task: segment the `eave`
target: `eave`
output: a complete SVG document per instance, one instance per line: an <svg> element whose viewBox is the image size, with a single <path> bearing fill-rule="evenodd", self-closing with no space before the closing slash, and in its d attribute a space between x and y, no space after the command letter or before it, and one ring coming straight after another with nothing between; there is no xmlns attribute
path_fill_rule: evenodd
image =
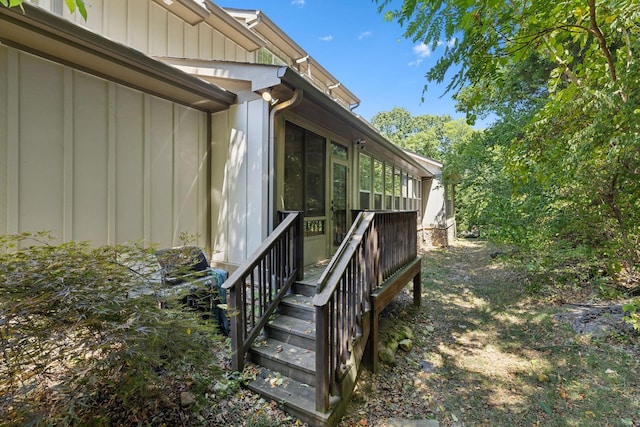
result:
<svg viewBox="0 0 640 427"><path fill-rule="evenodd" d="M301 102L290 109L303 117L312 118L313 122L333 132L350 141L361 139L366 140L366 150L383 158L392 160L415 175L421 177L433 177L432 173L422 164L402 149L389 141L370 124L347 108L336 102L295 70L286 66L186 59L185 58L158 58L186 72L191 73L212 83L228 86L229 82L238 88L239 97L248 96L240 91L249 91L257 99L259 93L265 90L271 90L273 97L283 102L291 98L296 89L301 89L304 94Z"/></svg>
<svg viewBox="0 0 640 427"><path fill-rule="evenodd" d="M4 44L81 70L94 75L204 111L215 112L227 109L236 99L236 95L219 87L151 58L136 50L105 38L41 8L23 3L24 13L18 8L0 7L0 41Z"/></svg>

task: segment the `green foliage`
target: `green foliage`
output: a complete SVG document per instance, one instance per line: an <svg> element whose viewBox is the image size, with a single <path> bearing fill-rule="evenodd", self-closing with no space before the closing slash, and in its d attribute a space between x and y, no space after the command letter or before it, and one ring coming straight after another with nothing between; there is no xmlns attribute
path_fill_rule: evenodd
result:
<svg viewBox="0 0 640 427"><path fill-rule="evenodd" d="M152 252L137 245L121 245L92 248L85 243L74 242L52 245L44 234L24 235L0 237L0 405L4 418L12 424L78 425L149 424L181 424L188 415L180 408L179 391L188 391L202 398L220 376L213 351L220 339L211 324L205 324L197 314L184 309L177 295L161 294L158 283L150 281Z"/></svg>
<svg viewBox="0 0 640 427"><path fill-rule="evenodd" d="M438 116L426 115L412 116L409 111L403 108L396 107L390 111L380 112L373 116L371 122L380 132L392 142L413 152L434 160L443 161L456 144L471 137L474 131L464 120L452 120L448 115Z"/></svg>
<svg viewBox="0 0 640 427"><path fill-rule="evenodd" d="M65 0L65 3L70 12L73 13L77 10L85 21L87 18L87 12L86 7L83 0ZM24 2L24 0L0 0L0 5L7 7L19 7L23 9L22 5Z"/></svg>
<svg viewBox="0 0 640 427"><path fill-rule="evenodd" d="M434 47L444 39L456 41L448 45L438 62L426 75L429 82L442 82L449 71L455 72L448 86L470 121L493 113L499 120L481 136L463 141L447 159L447 168L463 176L464 180L457 193L458 218L463 227L480 226L484 236L534 251L556 252L558 260L578 254L586 257L580 261L589 266L595 258L602 274L593 278L602 295L610 297L636 283L640 274L640 252L636 249L640 240L640 80L640 11L635 0L604 2L573 0L552 4L545 2L470 2L466 0L405 0L400 8L388 0L377 0L380 9L388 20L394 20L404 26L405 37ZM553 269L554 262L540 262L541 266ZM533 254L543 260L545 254Z"/></svg>
<svg viewBox="0 0 640 427"><path fill-rule="evenodd" d="M624 318L629 323L633 326L636 331L640 332L640 298L637 298L629 303L623 306L623 311L624 310L626 314Z"/></svg>

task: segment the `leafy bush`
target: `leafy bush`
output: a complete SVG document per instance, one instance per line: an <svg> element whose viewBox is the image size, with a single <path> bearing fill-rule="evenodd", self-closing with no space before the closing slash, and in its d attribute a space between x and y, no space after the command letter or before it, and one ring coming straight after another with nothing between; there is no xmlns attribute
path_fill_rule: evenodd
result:
<svg viewBox="0 0 640 427"><path fill-rule="evenodd" d="M220 376L215 350L221 339L214 326L203 322L197 314L183 308L178 295L163 295L161 304L157 292L139 292L143 289L158 291L159 283L150 281L152 251L137 245L121 245L92 248L86 243L73 242L56 245L50 244L46 234L0 237L0 417L12 424L77 425L182 424L197 415L197 401L187 409L181 407L180 392L187 392L201 400Z"/></svg>

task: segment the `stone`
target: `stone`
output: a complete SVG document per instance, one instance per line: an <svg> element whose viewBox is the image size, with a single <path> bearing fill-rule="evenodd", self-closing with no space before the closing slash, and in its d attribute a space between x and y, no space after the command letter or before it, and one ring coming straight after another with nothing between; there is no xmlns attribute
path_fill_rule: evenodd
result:
<svg viewBox="0 0 640 427"><path fill-rule="evenodd" d="M412 340L410 339L404 339L398 343L399 348L400 348L403 350L408 352L409 351L412 349Z"/></svg>
<svg viewBox="0 0 640 427"><path fill-rule="evenodd" d="M408 325L404 325L402 328L402 337L406 339L410 339L410 340L414 339L414 335L413 331Z"/></svg>
<svg viewBox="0 0 640 427"><path fill-rule="evenodd" d="M378 352L378 356L380 361L388 365L394 366L396 364L395 355L393 351L386 347L381 349Z"/></svg>
<svg viewBox="0 0 640 427"><path fill-rule="evenodd" d="M181 407L186 408L190 406L197 401L195 397L192 393L184 391L180 393L180 401Z"/></svg>

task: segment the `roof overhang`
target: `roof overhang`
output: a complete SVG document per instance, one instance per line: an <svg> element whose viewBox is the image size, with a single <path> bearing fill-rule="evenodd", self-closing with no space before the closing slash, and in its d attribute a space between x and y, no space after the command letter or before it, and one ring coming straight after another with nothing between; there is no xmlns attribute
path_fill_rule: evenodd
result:
<svg viewBox="0 0 640 427"><path fill-rule="evenodd" d="M231 16L246 23L248 27L257 33L275 48L280 51L291 60L290 65L316 84L327 95L348 108L355 108L361 101L335 77L313 58L260 10L249 10L226 8L224 10Z"/></svg>
<svg viewBox="0 0 640 427"><path fill-rule="evenodd" d="M78 69L103 78L201 110L212 112L226 110L237 99L235 94L145 55L137 50L105 38L41 8L23 3L24 13L18 8L0 7L0 42L7 45Z"/></svg>
<svg viewBox="0 0 640 427"><path fill-rule="evenodd" d="M291 98L296 89L302 89L304 95L301 102L287 110L309 119L348 141L365 140L366 150L382 158L390 160L419 177L432 177L433 175L424 165L380 134L372 125L348 109L337 103L298 72L287 66L280 66L219 61L195 60L179 58L160 58L158 59L171 64L185 72L192 73L205 80L225 86L232 81L240 90L243 83L245 90L258 94L266 90L270 90L273 98L283 102ZM243 93L238 92L241 98Z"/></svg>

